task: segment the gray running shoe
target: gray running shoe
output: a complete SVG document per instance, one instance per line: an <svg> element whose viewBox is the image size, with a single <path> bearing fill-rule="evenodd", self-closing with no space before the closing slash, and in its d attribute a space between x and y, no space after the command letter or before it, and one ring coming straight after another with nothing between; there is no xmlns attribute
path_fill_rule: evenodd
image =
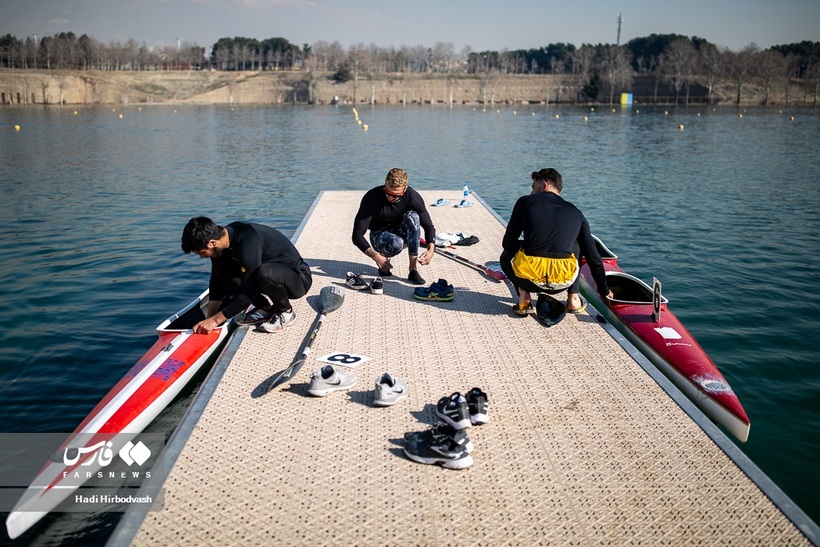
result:
<svg viewBox="0 0 820 547"><path fill-rule="evenodd" d="M456 430L449 426L443 423L439 423L424 431L409 432L405 433L404 438L407 443L412 443L433 445L434 444L438 445L450 440L470 454L474 451L474 446L464 430Z"/></svg>
<svg viewBox="0 0 820 547"><path fill-rule="evenodd" d="M367 282L358 274L348 271L346 274L346 286L354 290L362 290L367 288L368 286Z"/></svg>
<svg viewBox="0 0 820 547"><path fill-rule="evenodd" d="M374 406L391 406L395 404L406 397L409 389L406 382L394 376L387 371L376 380L375 387Z"/></svg>
<svg viewBox="0 0 820 547"><path fill-rule="evenodd" d="M340 371L331 365L327 365L312 374L310 384L307 391L309 395L320 397L324 397L335 391L347 390L353 387L357 381L357 377L352 373L345 373Z"/></svg>
<svg viewBox="0 0 820 547"><path fill-rule="evenodd" d="M235 319L235 323L240 326L245 325L256 325L268 321L274 314L274 310L272 306L266 306L268 307L257 308Z"/></svg>
<svg viewBox="0 0 820 547"><path fill-rule="evenodd" d="M440 451L435 450L433 447L425 443L409 443L404 446L404 451L408 458L417 463L440 465L445 468L458 470L467 468L473 464L473 459L467 451L451 445L446 449L439 447Z"/></svg>
<svg viewBox="0 0 820 547"><path fill-rule="evenodd" d="M261 324L259 328L264 331L270 333L279 332L296 321L296 315L295 310L290 312L282 312L276 313L266 322Z"/></svg>

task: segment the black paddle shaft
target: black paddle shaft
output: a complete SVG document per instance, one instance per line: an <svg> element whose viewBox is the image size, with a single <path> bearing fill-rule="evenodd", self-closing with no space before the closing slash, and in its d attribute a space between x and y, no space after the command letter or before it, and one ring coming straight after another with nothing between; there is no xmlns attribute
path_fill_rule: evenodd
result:
<svg viewBox="0 0 820 547"><path fill-rule="evenodd" d="M271 389L282 382L291 378L302 368L310 352L311 347L328 313L337 309L341 306L344 300L344 292L342 288L337 286L331 286L323 288L320 292L317 316L312 325L307 338L303 343L300 355L281 373L272 380Z"/></svg>

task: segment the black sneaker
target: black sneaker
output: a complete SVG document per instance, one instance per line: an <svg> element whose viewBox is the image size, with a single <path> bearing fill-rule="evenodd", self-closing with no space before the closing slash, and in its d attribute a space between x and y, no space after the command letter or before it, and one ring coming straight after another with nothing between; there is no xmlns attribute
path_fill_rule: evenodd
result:
<svg viewBox="0 0 820 547"><path fill-rule="evenodd" d="M378 269L378 275L383 278L392 276L392 274L391 270L386 270Z"/></svg>
<svg viewBox="0 0 820 547"><path fill-rule="evenodd" d="M469 454L473 452L474 447L465 430L457 430L444 423L439 423L424 431L407 432L404 436L406 443L421 443L429 445L440 445L446 441L451 441L463 449Z"/></svg>
<svg viewBox="0 0 820 547"><path fill-rule="evenodd" d="M241 326L246 325L258 325L266 322L272 318L274 314L274 310L273 305L261 308L257 308L233 320L236 324Z"/></svg>
<svg viewBox="0 0 820 547"><path fill-rule="evenodd" d="M418 285L424 285L426 282L420 275L417 270L411 270L408 276L408 281L413 284Z"/></svg>
<svg viewBox="0 0 820 547"><path fill-rule="evenodd" d="M370 289L371 293L376 294L383 294L384 290L384 286L383 281L381 277L377 277L370 283Z"/></svg>
<svg viewBox="0 0 820 547"><path fill-rule="evenodd" d="M348 271L346 275L346 286L354 290L360 290L367 289L368 285L361 276L361 275Z"/></svg>
<svg viewBox="0 0 820 547"><path fill-rule="evenodd" d="M470 420L473 425L478 425L485 424L489 421L488 410L488 397L481 389L474 387L467 393L466 397L470 416Z"/></svg>
<svg viewBox="0 0 820 547"><path fill-rule="evenodd" d="M451 427L457 430L461 430L471 426L468 404L466 398L457 392L447 397L443 397L438 403L436 407L436 415Z"/></svg>
<svg viewBox="0 0 820 547"><path fill-rule="evenodd" d="M448 447L452 450L440 447L441 451L434 450L429 444L423 443L407 443L403 449L408 458L418 463L439 465L449 469L463 469L473 465L473 459L467 451L453 446Z"/></svg>

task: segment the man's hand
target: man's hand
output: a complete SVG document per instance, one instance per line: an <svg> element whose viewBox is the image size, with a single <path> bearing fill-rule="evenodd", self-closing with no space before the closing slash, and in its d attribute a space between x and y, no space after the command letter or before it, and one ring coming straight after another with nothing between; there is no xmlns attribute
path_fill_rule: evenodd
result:
<svg viewBox="0 0 820 547"><path fill-rule="evenodd" d="M435 254L435 243L429 243L427 249L427 250L419 255L418 260L419 264L426 265L430 264Z"/></svg>
<svg viewBox="0 0 820 547"><path fill-rule="evenodd" d="M389 258L384 256L377 252L373 248L372 253L373 254L367 253L373 259L377 266L379 270L388 271L392 269L392 265Z"/></svg>
<svg viewBox="0 0 820 547"><path fill-rule="evenodd" d="M195 325L192 329L195 334L207 334L216 328L221 324L226 321L227 318L220 311L218 313L201 321Z"/></svg>

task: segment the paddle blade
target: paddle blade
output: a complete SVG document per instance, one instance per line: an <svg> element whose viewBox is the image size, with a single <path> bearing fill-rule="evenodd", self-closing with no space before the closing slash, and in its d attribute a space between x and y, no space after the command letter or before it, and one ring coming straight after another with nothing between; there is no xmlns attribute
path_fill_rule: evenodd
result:
<svg viewBox="0 0 820 547"><path fill-rule="evenodd" d="M269 391L288 381L297 374L305 363L306 357L302 357L292 363L283 371L272 378L267 391Z"/></svg>
<svg viewBox="0 0 820 547"><path fill-rule="evenodd" d="M326 313L334 311L340 307L344 300L344 291L340 286L331 286L323 287L320 292L319 299L319 311L322 313Z"/></svg>
<svg viewBox="0 0 820 547"><path fill-rule="evenodd" d="M504 281L506 278L506 276L502 270L500 262L494 261L485 263L486 272L488 276L489 276L497 281Z"/></svg>

